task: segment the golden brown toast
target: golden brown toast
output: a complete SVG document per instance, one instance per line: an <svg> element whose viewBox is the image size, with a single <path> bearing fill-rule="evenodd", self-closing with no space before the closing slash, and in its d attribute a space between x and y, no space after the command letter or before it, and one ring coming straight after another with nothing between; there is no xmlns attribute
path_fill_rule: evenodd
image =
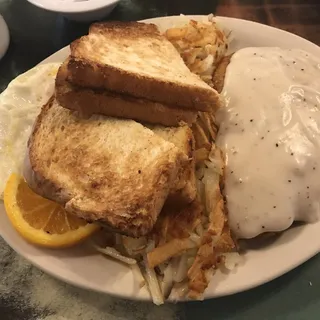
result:
<svg viewBox="0 0 320 320"><path fill-rule="evenodd" d="M56 80L56 98L62 106L71 110L77 110L89 114L96 113L116 117L136 120L138 121L156 124L161 124L167 126L177 126L182 122L191 125L196 121L197 116L197 112L186 110L186 109L170 107L164 104L151 101L146 99L138 98L105 90L100 90L80 87L72 84L66 80L68 71L67 68L68 59L60 68Z"/></svg>
<svg viewBox="0 0 320 320"><path fill-rule="evenodd" d="M36 193L61 204L70 212L89 221L100 222L118 232L132 236L137 237L147 234L153 227L174 182L179 168L187 161L187 156L171 143L166 141L137 122L130 120L123 120L96 115L89 117L82 117L79 113L71 111L60 106L55 99L51 99L43 108L35 123L28 145L28 154L26 160L25 178L29 185Z"/></svg>
<svg viewBox="0 0 320 320"><path fill-rule="evenodd" d="M68 64L68 81L76 85L87 88L103 89L163 103L169 106L176 106L192 110L209 111L216 109L219 105L219 96L217 92L205 83L196 75L192 73L185 64L174 46L160 33L155 25L136 22L105 22L93 24L90 28L89 34L71 43L71 55Z"/></svg>
<svg viewBox="0 0 320 320"><path fill-rule="evenodd" d="M182 166L179 169L175 182L172 187L168 198L166 202L166 206L180 207L188 204L194 200L196 196L196 184L195 169L194 152L195 144L193 134L191 128L185 125L177 128L171 127L155 126L151 126L150 129L155 133L164 139L172 143L187 156L189 160Z"/></svg>

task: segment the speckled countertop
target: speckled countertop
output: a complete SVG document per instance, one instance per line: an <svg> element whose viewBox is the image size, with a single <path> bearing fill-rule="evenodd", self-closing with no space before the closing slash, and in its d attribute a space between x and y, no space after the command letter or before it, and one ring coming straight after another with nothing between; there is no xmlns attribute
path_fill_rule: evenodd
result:
<svg viewBox="0 0 320 320"><path fill-rule="evenodd" d="M315 257L295 270L272 282L247 292L228 297L203 302L181 303L176 305L166 304L160 307L147 303L128 301L75 288L54 279L38 270L16 254L0 239L0 320L105 320L140 319L171 320L212 319L216 320L265 319L315 320L320 318L320 256ZM130 20L183 13L188 14L206 14L212 12L219 14L245 18L276 26L301 35L320 45L320 8L318 2L314 0L288 1L228 0L224 1L192 0L158 0L123 0L109 19ZM0 92L5 88L9 81L19 74L33 66L74 39L87 32L88 25L72 23L54 14L42 11L22 0L0 0L0 11L9 25L11 36L10 48L4 59L0 61Z"/></svg>
<svg viewBox="0 0 320 320"><path fill-rule="evenodd" d="M1 272L0 289L0 320L7 320L105 320L122 320L126 319L139 320L145 319L156 320L190 320L194 319L213 320L267 319L314 320L319 319L320 311L320 255L312 259L299 268L272 282L247 292L228 297L199 302L168 304L158 307L151 303L128 301L79 289L63 283L41 272L16 254L0 239L0 268Z"/></svg>

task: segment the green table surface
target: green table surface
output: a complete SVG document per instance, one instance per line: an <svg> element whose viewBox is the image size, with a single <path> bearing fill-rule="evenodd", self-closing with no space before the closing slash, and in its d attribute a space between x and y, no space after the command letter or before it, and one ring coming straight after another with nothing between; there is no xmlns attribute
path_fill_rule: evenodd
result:
<svg viewBox="0 0 320 320"><path fill-rule="evenodd" d="M16 254L0 239L0 320L50 320L54 319L61 320L143 319L168 320L178 319L185 320L228 319L232 320L249 319L278 319L307 320L320 319L320 254L296 269L278 279L250 291L227 297L199 302L168 304L158 307L149 303L124 300L75 288L45 275ZM318 1L312 0L291 1L233 0L220 1L204 0L191 1L173 0L144 0L122 0L119 5L107 19L132 20L183 13L188 14L206 14L212 12L218 14L248 19L276 26L298 34L320 45L320 5ZM66 45L74 39L87 32L89 24L80 24L68 21L58 15L41 10L31 5L24 0L0 0L0 12L7 22L10 30L11 40L9 51L0 62L0 92L7 86L8 82L19 74L32 67L49 55Z"/></svg>

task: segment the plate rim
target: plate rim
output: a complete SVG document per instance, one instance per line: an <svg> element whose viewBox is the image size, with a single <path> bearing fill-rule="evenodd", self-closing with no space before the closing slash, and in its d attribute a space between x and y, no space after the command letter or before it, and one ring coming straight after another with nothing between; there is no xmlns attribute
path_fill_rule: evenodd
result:
<svg viewBox="0 0 320 320"><path fill-rule="evenodd" d="M19 248L3 235L0 227L0 235L9 246L16 252L23 257L33 265L39 269L53 277L71 285L84 289L99 292L105 294L109 294L116 297L140 301L150 301L151 297L143 297L139 295L134 295L125 292L122 294L115 293L110 290L104 290L86 286L85 284L77 282L55 272L50 269L43 266L36 261L36 259L32 259L23 253ZM237 289L226 290L220 294L215 292L212 293L206 292L203 299L208 299L217 298L222 296L226 296L246 291L271 281L296 268L304 263L319 253L320 249L320 244L317 250L312 250L301 259L296 259L296 263L288 266L276 272L268 278L264 278L260 281L253 282L246 286L243 286ZM217 21L222 21L228 28L228 21L235 21L239 23L257 25L266 29L272 30L277 33L281 33L285 36L288 35L296 40L303 41L310 46L314 46L316 50L320 50L320 47L308 40L284 30L283 30L256 22L248 20L227 17L217 16ZM68 52L69 48L69 45L57 51L39 63L38 65L48 63L64 51ZM167 16L163 17L153 18L142 20L140 21L149 23L153 21L167 19L172 19L180 16ZM205 15L186 15L185 17L189 19L201 19L207 16ZM241 266L241 268L245 268L245 266ZM165 301L170 303L170 300Z"/></svg>

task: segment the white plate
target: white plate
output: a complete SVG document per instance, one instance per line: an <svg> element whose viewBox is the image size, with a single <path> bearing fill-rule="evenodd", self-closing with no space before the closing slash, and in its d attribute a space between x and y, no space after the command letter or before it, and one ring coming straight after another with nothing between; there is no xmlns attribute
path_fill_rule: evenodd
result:
<svg viewBox="0 0 320 320"><path fill-rule="evenodd" d="M150 299L146 289L138 290L130 270L126 267L116 262L107 259L94 252L88 247L82 246L66 250L48 250L36 247L24 241L11 226L5 214L3 205L0 204L0 234L12 248L27 259L33 264L48 273L64 281L80 287L132 299ZM267 246L256 248L252 248L245 253L243 263L233 273L227 274L217 273L212 280L210 285L205 294L205 298L209 298L227 295L246 290L267 282L285 273L301 264L319 252L320 248L320 223L310 225L300 226L283 233ZM234 37L233 49L249 46L278 46L284 48L300 48L319 56L320 48L306 40L292 34L270 27L252 22L229 18L218 18L222 24L233 31ZM69 52L68 48L64 48L42 62L61 62L66 58ZM177 22L170 17L147 20L165 28Z"/></svg>
<svg viewBox="0 0 320 320"><path fill-rule="evenodd" d="M1 15L0 16L0 59L3 57L7 50L9 45L9 31L6 23Z"/></svg>

